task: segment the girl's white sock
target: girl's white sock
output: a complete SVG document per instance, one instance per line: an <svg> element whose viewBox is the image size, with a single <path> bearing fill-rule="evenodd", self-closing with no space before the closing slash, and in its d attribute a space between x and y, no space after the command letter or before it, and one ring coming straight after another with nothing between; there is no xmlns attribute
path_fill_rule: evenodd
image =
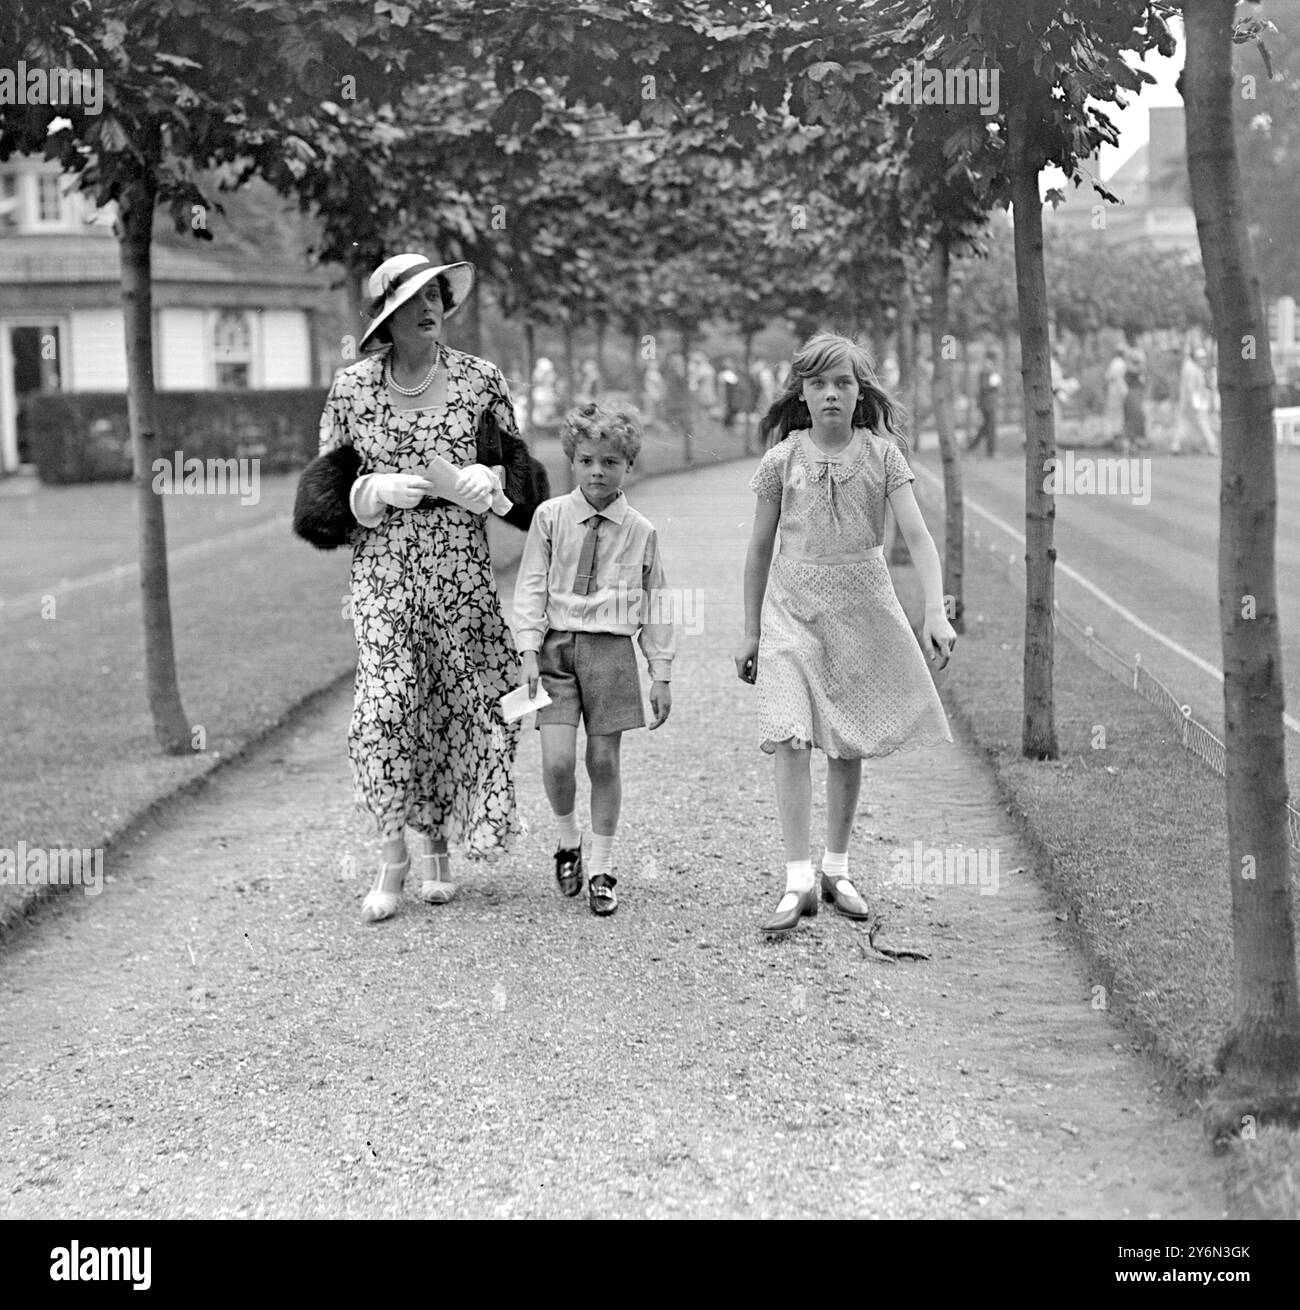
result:
<svg viewBox="0 0 1300 1310"><path fill-rule="evenodd" d="M814 883L814 874L811 860L788 862L786 866L786 890L798 893L810 890Z"/></svg>
<svg viewBox="0 0 1300 1310"><path fill-rule="evenodd" d="M836 884L842 879L848 879L848 852L834 853L827 849L824 854L822 862L822 871L824 876Z"/></svg>
<svg viewBox="0 0 1300 1310"><path fill-rule="evenodd" d="M579 846L581 836L575 809L566 815L555 815L559 829L558 844L561 849L573 849Z"/></svg>
<svg viewBox="0 0 1300 1310"><path fill-rule="evenodd" d="M811 859L786 863L786 891L778 905L778 912L784 912L794 907L795 895L810 891L814 884L814 874Z"/></svg>
<svg viewBox="0 0 1300 1310"><path fill-rule="evenodd" d="M615 840L615 835L604 835L593 832L591 836L591 849L588 870L589 877L601 874L612 874L612 851Z"/></svg>

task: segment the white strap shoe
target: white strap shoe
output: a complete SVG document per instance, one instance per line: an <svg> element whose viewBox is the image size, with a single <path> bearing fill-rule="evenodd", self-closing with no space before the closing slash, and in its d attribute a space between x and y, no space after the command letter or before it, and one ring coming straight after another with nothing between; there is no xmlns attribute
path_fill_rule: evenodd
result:
<svg viewBox="0 0 1300 1310"><path fill-rule="evenodd" d="M426 877L421 884L420 897L429 904L441 905L446 904L452 900L457 890L457 884L444 877L450 870L450 857L447 852L422 855Z"/></svg>
<svg viewBox="0 0 1300 1310"><path fill-rule="evenodd" d="M361 916L364 922L380 922L393 916L399 906L405 879L410 867L410 857L401 864L382 863L374 884L363 902ZM395 891L388 885L393 875L399 875Z"/></svg>

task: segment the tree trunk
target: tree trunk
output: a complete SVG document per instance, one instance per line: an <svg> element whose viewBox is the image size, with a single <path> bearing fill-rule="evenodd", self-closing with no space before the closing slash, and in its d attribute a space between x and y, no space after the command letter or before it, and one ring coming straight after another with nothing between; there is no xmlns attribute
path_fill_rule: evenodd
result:
<svg viewBox="0 0 1300 1310"><path fill-rule="evenodd" d="M1026 612L1024 641L1022 751L1029 758L1056 759L1059 753L1054 718L1054 497L1043 486L1056 455L1049 364L1048 320L1038 163L1031 146L1032 124L1048 119L1046 111L1038 114L1032 94L1013 95L1008 115L1008 146L1014 220L1015 261L1020 332L1023 405L1027 438L1025 457Z"/></svg>
<svg viewBox="0 0 1300 1310"><path fill-rule="evenodd" d="M160 457L153 370L151 243L156 191L152 178L144 173L119 196L118 234L120 249L128 386L128 412L133 454L133 475L139 512L139 547L147 693L157 739L167 755L194 751L190 725L183 710L177 680L169 592L164 505L161 495L153 490L154 461ZM175 455L170 450L165 453L169 462ZM172 473L179 480L181 469Z"/></svg>
<svg viewBox="0 0 1300 1310"><path fill-rule="evenodd" d="M607 319L602 315L596 318L595 329L595 358L602 390L609 386L606 361Z"/></svg>
<svg viewBox="0 0 1300 1310"><path fill-rule="evenodd" d="M355 362L362 356L359 341L369 316L366 311L370 300L365 294L368 272L346 265L344 275L344 290L348 330L345 335L342 359L345 365ZM331 358L329 368L331 377L335 366L335 360Z"/></svg>
<svg viewBox="0 0 1300 1310"><path fill-rule="evenodd" d="M999 414L999 421L1009 424L1018 424L1022 430L1026 427L1027 408L1024 403L1023 394L1017 397L1012 390L1004 385L1002 389L1002 402ZM1006 378L1012 360L1015 356L1016 334L1007 330L1003 335L1001 345L1002 377ZM1050 389L1050 347L1051 333L1049 324L1047 328L1049 347L1049 391ZM1053 441L1056 434L1053 428ZM1021 353L1023 358L1023 347Z"/></svg>
<svg viewBox="0 0 1300 1310"><path fill-rule="evenodd" d="M644 373L641 367L640 350L641 324L639 318L634 317L630 325L629 340L630 388L634 404L644 415L645 407L644 384Z"/></svg>
<svg viewBox="0 0 1300 1310"><path fill-rule="evenodd" d="M1218 350L1222 426L1221 513L1218 571L1224 678L1225 782L1235 970L1235 1018L1217 1056L1222 1078L1209 1118L1217 1137L1241 1131L1243 1115L1300 1122L1300 1006L1287 828L1283 688L1275 571L1276 475L1272 407L1273 373L1260 289L1248 240L1233 125L1232 0L1202 0L1184 5L1187 59L1179 84L1186 108L1187 151L1192 197Z"/></svg>
<svg viewBox="0 0 1300 1310"><path fill-rule="evenodd" d="M963 365L962 384L963 395L966 399L966 416L964 440L967 445L973 440L976 430L975 414L977 407L977 374L973 367L971 345L970 341L964 341L962 348Z"/></svg>
<svg viewBox="0 0 1300 1310"><path fill-rule="evenodd" d="M898 290L897 343L899 378L899 391L912 422L912 426L919 449L920 419L916 404L917 391L914 324L915 318L915 303L910 277L904 264Z"/></svg>
<svg viewBox="0 0 1300 1310"><path fill-rule="evenodd" d="M576 368L574 334L572 322L566 318L563 324L562 333L564 360L565 401L564 406L566 410L576 403L578 378Z"/></svg>
<svg viewBox="0 0 1300 1310"><path fill-rule="evenodd" d="M913 411L916 415L916 426L919 431L924 422L928 422L932 418L932 414L923 398L921 383L924 371L921 350L921 344L923 336L923 323L921 317L914 313L911 330L911 344L910 349L913 371L912 398Z"/></svg>
<svg viewBox="0 0 1300 1310"><path fill-rule="evenodd" d="M535 393L536 345L534 324L527 319L523 326L525 346L525 361L527 394L526 415L527 434L532 437L535 427L536 404Z"/></svg>
<svg viewBox="0 0 1300 1310"><path fill-rule="evenodd" d="M745 415L742 420L745 425L743 437L743 450L746 455L756 453L753 448L757 436L758 426L761 416L758 412L758 389L752 373L753 359L753 341L757 330L747 325L743 331L743 361L744 375L742 381L742 395L748 398Z"/></svg>
<svg viewBox="0 0 1300 1310"><path fill-rule="evenodd" d="M682 358L685 365L685 375L683 379L683 394L681 400L681 406L683 437L683 461L688 465L693 464L693 446L692 429L694 420L693 403L693 395L690 385L690 360L692 345L692 333L689 327L682 326L679 331Z"/></svg>
<svg viewBox="0 0 1300 1310"><path fill-rule="evenodd" d="M453 321L457 328L457 336L461 350L482 358L483 350L480 305L482 290L481 283L466 302Z"/></svg>
<svg viewBox="0 0 1300 1310"><path fill-rule="evenodd" d="M943 472L945 496L945 542L944 575L945 610L956 632L964 633L964 509L962 497L961 468L957 455L951 387L953 339L948 330L949 310L950 249L946 238L939 234L934 240L932 277L930 334L932 367L931 395Z"/></svg>
<svg viewBox="0 0 1300 1310"><path fill-rule="evenodd" d="M907 268L903 263L898 288L898 306L896 342L899 375L898 389L909 419L916 449L920 447L920 423L916 408L914 333L915 304ZM904 565L910 561L910 553L891 509L887 515L886 534L886 556L890 565Z"/></svg>

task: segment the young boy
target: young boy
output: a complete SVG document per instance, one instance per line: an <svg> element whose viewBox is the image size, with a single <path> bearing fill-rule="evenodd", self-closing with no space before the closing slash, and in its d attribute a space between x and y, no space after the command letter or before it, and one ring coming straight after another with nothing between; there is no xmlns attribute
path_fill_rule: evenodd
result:
<svg viewBox="0 0 1300 1310"><path fill-rule="evenodd" d="M588 891L591 912L609 916L617 907L611 855L621 807L620 748L622 731L646 726L632 636L636 633L651 676L652 730L667 720L671 706L670 678L675 639L671 623L657 621L664 578L653 524L629 505L620 487L641 449L640 418L631 406L604 407L589 402L566 414L560 442L578 481L572 493L545 501L535 513L518 571L514 602L514 622L523 678L532 697L540 680L552 702L538 711L545 790L560 829L554 869L562 894L573 897L583 889L583 860L575 804L576 738L580 717L587 732L586 765L591 784L592 835Z"/></svg>

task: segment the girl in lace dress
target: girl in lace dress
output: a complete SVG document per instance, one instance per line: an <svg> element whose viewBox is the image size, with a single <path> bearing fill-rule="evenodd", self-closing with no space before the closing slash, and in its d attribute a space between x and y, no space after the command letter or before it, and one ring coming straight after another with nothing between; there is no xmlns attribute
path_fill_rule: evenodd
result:
<svg viewBox="0 0 1300 1310"><path fill-rule="evenodd" d="M898 426L900 410L876 380L867 351L846 337L822 333L796 351L785 386L762 422L770 446L750 484L758 497L744 580L745 636L735 658L739 677L758 688L763 751L776 755L776 791L787 864L786 892L763 932L784 933L818 910L810 852L811 746L828 755L826 852L822 865L822 898L850 918L868 918L868 908L848 877L847 850L859 796L862 759L953 739L930 673L893 588L883 554L886 500L890 502L925 590L924 642L944 668L957 640L945 614L939 556L915 500Z"/></svg>

